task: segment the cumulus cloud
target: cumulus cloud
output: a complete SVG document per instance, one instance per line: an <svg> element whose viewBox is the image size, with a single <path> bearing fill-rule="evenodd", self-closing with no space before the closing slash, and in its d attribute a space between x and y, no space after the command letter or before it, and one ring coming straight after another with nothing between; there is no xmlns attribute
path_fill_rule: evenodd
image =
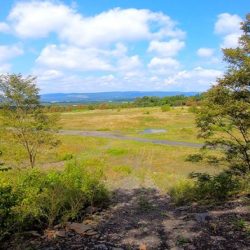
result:
<svg viewBox="0 0 250 250"><path fill-rule="evenodd" d="M9 32L10 28L8 24L3 22L0 22L0 32Z"/></svg>
<svg viewBox="0 0 250 250"><path fill-rule="evenodd" d="M155 57L149 62L148 67L153 73L161 74L165 75L172 74L180 67L180 63L175 59L171 58L161 58Z"/></svg>
<svg viewBox="0 0 250 250"><path fill-rule="evenodd" d="M22 54L23 54L23 50L17 46L15 45L0 45L0 62L4 62L9 60L13 58Z"/></svg>
<svg viewBox="0 0 250 250"><path fill-rule="evenodd" d="M43 70L41 71L37 70L33 72L34 74L39 76L39 80L42 81L48 81L57 80L63 77L64 75L61 71L53 69L48 69L50 70Z"/></svg>
<svg viewBox="0 0 250 250"><path fill-rule="evenodd" d="M240 16L227 13L223 13L219 15L215 24L215 33L222 36L223 37L223 41L221 45L222 48L233 48L237 47L238 43L238 40L241 35L241 29L240 31L241 22L243 21L241 17Z"/></svg>
<svg viewBox="0 0 250 250"><path fill-rule="evenodd" d="M142 63L138 55L134 55L130 56L127 55L127 47L120 43L118 43L114 49L87 48L83 48L70 45L56 45L54 44L46 46L42 51L36 61L38 67L48 69L53 68L51 69L67 70L83 72L90 71L118 71L119 73L138 70L142 65Z"/></svg>
<svg viewBox="0 0 250 250"><path fill-rule="evenodd" d="M197 51L197 55L200 57L212 57L214 53L214 49L208 48L199 48Z"/></svg>
<svg viewBox="0 0 250 250"><path fill-rule="evenodd" d="M91 71L98 70L103 71L112 69L111 65L106 57L105 51L103 51L93 48L88 48L84 49L72 46L64 45L59 45L52 44L54 45L49 45L44 48L39 56L36 61L39 65L48 67L49 68L65 69L74 70Z"/></svg>
<svg viewBox="0 0 250 250"><path fill-rule="evenodd" d="M211 85L216 83L216 79L221 76L222 76L223 72L219 70L213 69L209 69L201 67L197 67L191 70L185 70L181 71L176 74L165 79L165 84L169 86L169 85L173 85L177 88L179 88L188 91L203 91L209 88Z"/></svg>
<svg viewBox="0 0 250 250"><path fill-rule="evenodd" d="M29 39L39 39L39 45L46 42L36 59L32 72L38 76L38 81L42 91L51 92L68 92L74 90L81 92L122 90L150 90L154 89L175 90L204 90L222 73L218 70L199 67L189 70L183 70L183 65L175 58L185 46L185 32L180 29L175 21L165 14L145 9L138 9L132 8L126 9L116 8L91 16L85 16L77 11L77 6L69 6L60 1L46 0L34 0L30 1L19 1L14 5L9 14L6 22L0 22L0 32L7 32L15 35L23 44ZM215 26L215 33L223 37L223 46L236 44L239 34L239 24L240 18L236 15L225 13L218 16L218 20ZM5 72L11 69L10 60L24 52L18 45L2 45L0 49L0 72ZM197 52L198 56L211 60L214 58L214 50L210 48L200 48ZM149 52L144 57L143 52ZM35 51L38 46L34 46Z"/></svg>
<svg viewBox="0 0 250 250"><path fill-rule="evenodd" d="M79 46L101 46L122 41L131 41L167 37L184 37L184 32L176 27L176 23L169 17L161 13L158 13L143 9L122 9L118 8L103 12L95 16L85 17L78 13L72 8L63 4L49 1L34 1L30 2L21 2L16 4L10 13L8 19L18 36L30 38L39 38L48 36L52 32L56 33L62 41Z"/></svg>
<svg viewBox="0 0 250 250"><path fill-rule="evenodd" d="M142 65L142 61L141 63L139 56L137 55L133 55L135 56L124 56L119 59L117 63L117 69L120 71L133 71L141 67Z"/></svg>
<svg viewBox="0 0 250 250"><path fill-rule="evenodd" d="M67 23L71 19L75 16L74 10L62 4L56 4L50 1L29 1L25 2L20 2L15 5L8 16L8 20L13 28L17 35L21 37L32 38L39 38L46 37L51 32L59 32Z"/></svg>
<svg viewBox="0 0 250 250"><path fill-rule="evenodd" d="M23 50L19 47L15 45L0 45L0 74L7 73L11 70L11 65L9 61L14 58L18 56L23 54Z"/></svg>
<svg viewBox="0 0 250 250"><path fill-rule="evenodd" d="M178 53L185 45L184 41L181 41L177 39L171 39L171 40L167 42L163 42L154 40L150 42L148 50L148 52L155 52L158 56L165 57L171 57L177 55Z"/></svg>
<svg viewBox="0 0 250 250"><path fill-rule="evenodd" d="M0 62L0 74L4 74L9 72L11 68L11 65L7 63L1 64Z"/></svg>

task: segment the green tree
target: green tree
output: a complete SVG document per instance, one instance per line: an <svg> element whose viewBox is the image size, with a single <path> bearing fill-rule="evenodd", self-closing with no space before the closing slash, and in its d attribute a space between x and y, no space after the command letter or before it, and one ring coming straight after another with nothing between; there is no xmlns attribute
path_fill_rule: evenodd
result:
<svg viewBox="0 0 250 250"><path fill-rule="evenodd" d="M237 173L244 174L250 171L250 143L249 139L250 117L250 14L248 14L245 21L242 24L242 35L239 40L238 48L231 48L223 49L224 59L228 64L227 70L223 76L217 80L217 85L213 86L205 95L202 107L197 118L197 124L200 130L199 135L207 140L206 142L206 146L216 148L221 150L223 154L222 159L229 164L230 170L236 171Z"/></svg>
<svg viewBox="0 0 250 250"><path fill-rule="evenodd" d="M58 116L45 114L40 106L39 97L39 90L35 85L36 78L31 76L25 78L20 74L12 74L8 75L0 75L0 102L2 109L2 116L6 134L8 134L8 139L9 143L18 143L26 150L31 167L34 167L36 159L38 153L45 149L45 147L54 147L58 142L55 133L57 129Z"/></svg>

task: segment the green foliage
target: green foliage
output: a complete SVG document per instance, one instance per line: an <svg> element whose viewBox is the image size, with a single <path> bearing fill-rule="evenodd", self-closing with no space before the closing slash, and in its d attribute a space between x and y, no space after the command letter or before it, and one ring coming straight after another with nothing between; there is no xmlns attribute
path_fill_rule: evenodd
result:
<svg viewBox="0 0 250 250"><path fill-rule="evenodd" d="M5 126L5 134L7 142L17 143L23 147L27 154L31 167L34 167L37 154L44 149L45 146L52 147L56 146L59 143L55 136L58 126L57 128L58 115L48 115L44 113L40 106L38 93L39 91L35 84L35 78L29 76L23 79L22 75L10 74L12 75L4 75L0 76L0 103L3 109L2 115L3 117L3 122Z"/></svg>
<svg viewBox="0 0 250 250"><path fill-rule="evenodd" d="M205 173L192 173L190 177L196 180L190 181L183 181L179 183L172 189L170 193L173 199L176 204L181 205L195 201L201 202L216 201L222 201L226 199L231 195L240 191L240 180L229 172L225 172L225 171L213 176Z"/></svg>
<svg viewBox="0 0 250 250"><path fill-rule="evenodd" d="M239 46L235 49L224 49L224 59L229 64L228 69L222 78L218 79L218 84L210 89L204 96L201 108L197 112L197 125L200 130L199 136L207 140L205 144L204 148L219 149L223 156L219 158L211 155L207 157L208 162L214 165L219 163L222 159L227 164L229 168L214 176L204 173L197 173L191 174L191 177L196 179L193 185L178 185L172 191L173 198L178 203L205 200L213 200L220 201L225 199L231 195L240 191L244 185L246 176L249 176L250 168L250 142L249 138L250 122L250 91L249 87L250 79L250 15L248 15L245 22L242 25L243 34L239 41ZM192 155L186 159L195 162L201 160L200 156L196 155ZM188 196L189 191L192 195Z"/></svg>
<svg viewBox="0 0 250 250"><path fill-rule="evenodd" d="M29 169L20 171L12 170L0 174L0 229L1 233L5 235L13 231L51 226L58 223L62 223L69 220L79 220L83 215L83 209L89 205L102 205L108 200L108 194L101 180L102 176L102 172L87 169L86 167L80 166L73 160L63 171L59 172L55 171L43 172L37 169Z"/></svg>
<svg viewBox="0 0 250 250"><path fill-rule="evenodd" d="M194 201L197 199L195 191L195 184L193 181L189 180L180 180L175 186L175 187L170 190L170 195L173 200L175 204L179 205L183 205L192 201Z"/></svg>
<svg viewBox="0 0 250 250"><path fill-rule="evenodd" d="M187 156L186 161L194 162L198 162L202 161L203 157L201 154L192 154Z"/></svg>
<svg viewBox="0 0 250 250"><path fill-rule="evenodd" d="M224 200L229 196L234 193L234 191L238 190L240 187L239 179L231 174L230 172L226 172L224 171L219 174L214 176L212 176L207 174L197 173L191 174L191 177L197 179L196 187L196 191L198 199L205 199L216 200L221 201L219 200Z"/></svg>
<svg viewBox="0 0 250 250"><path fill-rule="evenodd" d="M232 223L237 230L242 230L246 228L247 228L247 224L246 221L241 218L239 219L235 219Z"/></svg>
<svg viewBox="0 0 250 250"><path fill-rule="evenodd" d="M11 229L15 222L14 214L12 210L15 206L17 203L17 196L13 191L11 186L0 186L0 241L7 235L8 235L9 230Z"/></svg>
<svg viewBox="0 0 250 250"><path fill-rule="evenodd" d="M162 112L166 112L171 110L171 106L167 104L166 104L162 106L161 107Z"/></svg>
<svg viewBox="0 0 250 250"><path fill-rule="evenodd" d="M250 91L249 87L250 77L250 20L249 14L242 26L243 34L239 41L239 46L234 49L224 49L224 59L228 64L228 69L222 78L218 79L217 84L208 91L205 96L197 117L197 124L200 130L199 136L207 140L205 147L209 148L215 148L221 150L225 157L224 158L232 172L239 174L245 174L250 171L250 139L249 135L250 125Z"/></svg>
<svg viewBox="0 0 250 250"><path fill-rule="evenodd" d="M193 105L189 107L188 110L190 112L196 114L197 113L199 109L198 110L197 106L193 106Z"/></svg>
<svg viewBox="0 0 250 250"><path fill-rule="evenodd" d="M120 165L118 166L114 166L113 169L115 172L120 173L126 176L127 175L128 175L132 173L132 168L130 166L124 165Z"/></svg>
<svg viewBox="0 0 250 250"><path fill-rule="evenodd" d="M74 155L70 153L68 153L64 154L61 158L61 160L66 161L70 160L74 158Z"/></svg>
<svg viewBox="0 0 250 250"><path fill-rule="evenodd" d="M176 244L181 247L186 244L191 242L190 239L181 235L179 236L178 236L176 240Z"/></svg>
<svg viewBox="0 0 250 250"><path fill-rule="evenodd" d="M166 105L173 106L194 105L195 104L197 105L203 97L202 95L193 96L189 97L181 95L177 95L175 96L168 96L160 98L160 97L145 96L141 98L136 98L136 99L133 103L134 106L139 107L149 107L162 106Z"/></svg>
<svg viewBox="0 0 250 250"><path fill-rule="evenodd" d="M120 148L111 148L107 150L107 153L113 156L118 156L127 154L128 151L126 149Z"/></svg>

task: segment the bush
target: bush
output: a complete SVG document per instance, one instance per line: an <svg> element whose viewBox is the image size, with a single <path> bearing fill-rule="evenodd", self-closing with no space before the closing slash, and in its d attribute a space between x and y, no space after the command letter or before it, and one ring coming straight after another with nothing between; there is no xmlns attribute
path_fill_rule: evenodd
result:
<svg viewBox="0 0 250 250"><path fill-rule="evenodd" d="M203 158L201 154L191 154L186 157L186 161L194 162L198 162L202 161Z"/></svg>
<svg viewBox="0 0 250 250"><path fill-rule="evenodd" d="M204 199L215 200L219 201L220 200L224 200L240 187L238 178L234 176L231 173L224 171L217 175L213 176L206 174L197 173L192 175L191 177L197 179L196 190L196 194L197 192L198 199Z"/></svg>
<svg viewBox="0 0 250 250"><path fill-rule="evenodd" d="M162 112L167 112L171 110L171 106L167 104L162 106L161 107Z"/></svg>
<svg viewBox="0 0 250 250"><path fill-rule="evenodd" d="M175 187L170 190L170 195L175 203L178 205L182 205L190 202L195 200L196 199L195 189L195 184L193 181L189 180L181 180L183 181L179 181L175 186Z"/></svg>
<svg viewBox="0 0 250 250"><path fill-rule="evenodd" d="M195 115L198 111L198 110L197 106L190 106L188 109L189 112L191 113L195 113Z"/></svg>
<svg viewBox="0 0 250 250"><path fill-rule="evenodd" d="M8 233L14 223L13 213L12 209L14 208L17 203L17 197L13 192L11 186L0 186L0 240L2 240Z"/></svg>
<svg viewBox="0 0 250 250"><path fill-rule="evenodd" d="M214 176L204 173L194 173L189 176L193 179L193 182L189 180L179 183L172 189L170 193L174 201L177 205L181 205L187 203L195 201L202 202L207 201L205 202L212 201L222 201L226 199L233 194L239 191L241 185L239 179L235 176L228 172L224 171Z"/></svg>
<svg viewBox="0 0 250 250"><path fill-rule="evenodd" d="M34 229L35 224L36 229L53 226L54 224L63 223L69 220L74 221L82 218L84 208L90 205L101 206L108 200L108 193L101 180L103 174L99 171L91 171L85 167L78 164L72 161L68 165L63 172L55 171L43 172L37 169L17 171L11 170L7 172L0 172L0 179L0 229L1 235L11 233L13 229L18 230Z"/></svg>

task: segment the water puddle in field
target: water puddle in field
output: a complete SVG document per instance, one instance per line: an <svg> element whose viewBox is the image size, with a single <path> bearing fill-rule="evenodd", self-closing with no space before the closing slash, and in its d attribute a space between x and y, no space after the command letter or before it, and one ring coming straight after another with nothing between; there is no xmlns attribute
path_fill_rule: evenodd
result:
<svg viewBox="0 0 250 250"><path fill-rule="evenodd" d="M151 129L146 129L141 132L143 134L153 134L164 133L168 131L164 129L155 129L149 128Z"/></svg>

